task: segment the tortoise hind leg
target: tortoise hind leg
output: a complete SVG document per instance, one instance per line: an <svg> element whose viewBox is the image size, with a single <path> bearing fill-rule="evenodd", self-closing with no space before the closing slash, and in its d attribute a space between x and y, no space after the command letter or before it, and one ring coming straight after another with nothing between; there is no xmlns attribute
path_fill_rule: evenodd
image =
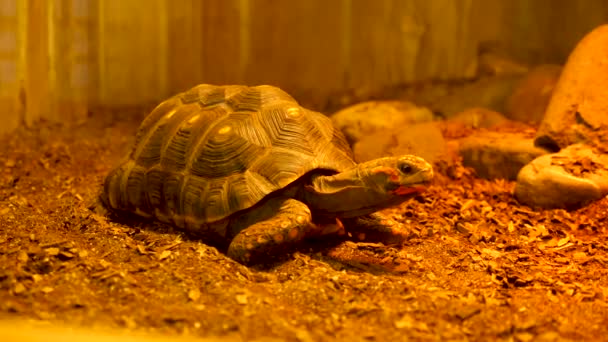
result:
<svg viewBox="0 0 608 342"><path fill-rule="evenodd" d="M316 225L312 222L311 212L307 205L294 199L277 198L270 200L259 208L236 219L236 222L231 222L231 228L233 232L239 231L235 236L229 246L227 253L229 257L243 264L250 264L288 249L305 238L323 233L323 228ZM239 227L245 227L242 231Z"/></svg>

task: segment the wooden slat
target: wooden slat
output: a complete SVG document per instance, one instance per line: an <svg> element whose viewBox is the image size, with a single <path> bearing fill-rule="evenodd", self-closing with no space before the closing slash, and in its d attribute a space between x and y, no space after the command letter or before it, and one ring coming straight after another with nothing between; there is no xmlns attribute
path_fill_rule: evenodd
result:
<svg viewBox="0 0 608 342"><path fill-rule="evenodd" d="M481 28L477 25L476 18L472 17L474 0L433 0L433 1L420 1L420 16L428 29L422 37L420 53L416 58L416 67L412 81L432 79L437 80L444 80L470 78L474 77L476 73L475 67L478 54L477 46L478 42L475 35ZM407 54L402 58L408 58Z"/></svg>
<svg viewBox="0 0 608 342"><path fill-rule="evenodd" d="M419 54L419 43L425 29L420 21L414 1L404 1L400 3L390 0L371 3L364 0L352 0L352 17L349 29L351 30L350 67L347 88L370 87L387 82L392 82L403 80L404 76L411 79L415 65L415 59ZM407 54L409 58L399 58Z"/></svg>
<svg viewBox="0 0 608 342"><path fill-rule="evenodd" d="M182 91L200 83L229 84L237 84L244 83L244 67L247 63L248 43L248 18L249 0L202 1L198 0L180 0L172 3L168 8L168 16L170 24L168 28L169 44L168 61L169 65L168 76L170 91L175 92Z"/></svg>
<svg viewBox="0 0 608 342"><path fill-rule="evenodd" d="M182 0L175 1L167 8L168 12L168 49L167 53L168 63L168 86L171 92L180 92L204 81L202 77L203 61L202 27L207 23L198 16L202 12L203 2L199 0Z"/></svg>
<svg viewBox="0 0 608 342"><path fill-rule="evenodd" d="M168 95L167 86L167 13L166 7L169 0L152 0L148 1L134 0L100 0L98 9L99 23L98 31L99 39L98 58L99 72L99 101L100 105L109 107L134 106L156 102Z"/></svg>
<svg viewBox="0 0 608 342"><path fill-rule="evenodd" d="M475 31L476 40L480 42L494 41L509 55L524 62L532 64L549 63L563 63L576 44L583 36L594 28L608 21L608 2L604 0L573 1L569 0L540 0L528 1L524 0L510 1L506 0L494 1L474 0L473 17L475 26L482 28Z"/></svg>
<svg viewBox="0 0 608 342"><path fill-rule="evenodd" d="M96 80L93 76L96 72L95 59L91 52L91 45L95 45L95 36L91 34L91 28L94 28L94 18L96 14L97 4L95 0L56 0L49 3L50 14L49 37L49 50L51 70L50 75L50 83L54 99L50 117L53 121L76 122L86 118L89 105L93 100L90 90L97 88Z"/></svg>
<svg viewBox="0 0 608 342"><path fill-rule="evenodd" d="M19 99L19 40L19 24L18 8L15 0L0 0L0 134L11 131L20 125L21 111Z"/></svg>
<svg viewBox="0 0 608 342"><path fill-rule="evenodd" d="M280 1L276 0L251 0L249 39L250 43L245 75L246 83L266 83L280 86L297 96L307 96L313 91L319 94L326 94L343 86L345 74L342 52L342 39L344 26L341 21L343 17L341 12L343 1L306 0Z"/></svg>
<svg viewBox="0 0 608 342"><path fill-rule="evenodd" d="M467 67L474 62L476 55L476 45L471 34L473 24L470 16L471 0L452 1L448 0L414 0L410 1L390 0L374 2L363 0L353 0L352 5L351 39L352 43L351 54L351 75L348 87L379 87L394 84L404 84L426 79L443 79L471 77L473 72Z"/></svg>
<svg viewBox="0 0 608 342"><path fill-rule="evenodd" d="M203 1L198 15L202 25L201 42L202 57L201 62L202 66L201 83L230 84L243 83L243 74L241 62L243 57L242 52L248 48L242 36L242 25L247 19L247 13L249 6L249 1L237 0L224 0L222 1Z"/></svg>
<svg viewBox="0 0 608 342"><path fill-rule="evenodd" d="M41 118L48 118L52 115L50 109L52 106L53 100L51 95L50 78L49 42L48 37L48 5L46 1L42 0L29 0L26 2L25 17L26 26L25 59L24 92L25 104L25 123L29 126Z"/></svg>

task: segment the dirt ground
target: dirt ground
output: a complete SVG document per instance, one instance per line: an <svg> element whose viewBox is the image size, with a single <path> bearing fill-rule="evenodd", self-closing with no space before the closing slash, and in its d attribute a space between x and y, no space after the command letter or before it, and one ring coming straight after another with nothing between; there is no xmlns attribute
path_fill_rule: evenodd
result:
<svg viewBox="0 0 608 342"><path fill-rule="evenodd" d="M217 250L165 226L144 221L116 222L86 209L99 190L104 175L127 151L138 121L103 122L92 119L72 128L41 124L0 139L0 318L38 320L89 328L104 327L171 336L219 336L239 339L308 341L489 340L541 341L564 340L608 340L608 198L576 211L538 211L519 205L512 196L512 182L479 180L461 166L448 166L426 193L390 211L394 218L407 223L412 237L402 246L340 241L325 245L307 245L278 263L250 269L231 260Z"/></svg>

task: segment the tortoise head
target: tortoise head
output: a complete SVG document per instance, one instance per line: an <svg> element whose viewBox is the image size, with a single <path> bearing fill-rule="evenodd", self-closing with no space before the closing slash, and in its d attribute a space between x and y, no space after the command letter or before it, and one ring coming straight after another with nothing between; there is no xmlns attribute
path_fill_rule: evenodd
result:
<svg viewBox="0 0 608 342"><path fill-rule="evenodd" d="M320 176L314 179L311 185L307 187L307 203L314 209L323 214L341 217L353 217L367 214L399 204L425 190L433 177L433 170L431 165L420 157L408 155L376 159L362 163L351 169L331 176Z"/></svg>
<svg viewBox="0 0 608 342"><path fill-rule="evenodd" d="M389 199L393 197L399 198L405 196L410 197L425 190L427 186L433 178L433 170L431 165L420 157L409 155L395 157L386 157L359 164L358 168L360 172L360 176L367 186L380 196Z"/></svg>

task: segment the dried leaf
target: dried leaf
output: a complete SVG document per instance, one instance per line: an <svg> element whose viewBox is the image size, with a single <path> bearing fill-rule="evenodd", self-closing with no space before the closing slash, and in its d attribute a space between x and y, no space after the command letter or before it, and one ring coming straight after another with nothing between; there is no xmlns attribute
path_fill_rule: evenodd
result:
<svg viewBox="0 0 608 342"><path fill-rule="evenodd" d="M482 251L482 253L486 254L493 258L498 258L502 256L502 253L499 251L487 248L483 248Z"/></svg>
<svg viewBox="0 0 608 342"><path fill-rule="evenodd" d="M52 256L56 256L58 255L60 251L59 248L55 247L50 247L52 248L46 248L45 251L48 255Z"/></svg>
<svg viewBox="0 0 608 342"><path fill-rule="evenodd" d="M26 288L22 283L17 283L14 288L13 291L15 294L20 294L24 292L25 292Z"/></svg>
<svg viewBox="0 0 608 342"><path fill-rule="evenodd" d="M47 294L54 291L54 288L47 286L46 286L41 289L42 292Z"/></svg>
<svg viewBox="0 0 608 342"><path fill-rule="evenodd" d="M195 289L191 289L188 293L188 298L192 301L196 301L201 297L201 293L199 289L197 288L193 288Z"/></svg>
<svg viewBox="0 0 608 342"><path fill-rule="evenodd" d="M429 329L427 324L423 322L415 320L415 319L408 315L406 315L399 320L394 323L395 328L400 329L415 329L421 331L428 331Z"/></svg>
<svg viewBox="0 0 608 342"><path fill-rule="evenodd" d="M61 251L60 253L59 251L58 257L59 257L64 260L66 260L74 258L74 254L66 251Z"/></svg>
<svg viewBox="0 0 608 342"><path fill-rule="evenodd" d="M509 221L507 226L508 232L512 233L515 232L515 224L514 226L513 221Z"/></svg>
<svg viewBox="0 0 608 342"><path fill-rule="evenodd" d="M171 255L171 251L169 250L163 250L158 256L158 260L161 261L167 258Z"/></svg>
<svg viewBox="0 0 608 342"><path fill-rule="evenodd" d="M27 262L29 258L27 252L23 251L20 251L17 258L18 258L19 261L23 262Z"/></svg>
<svg viewBox="0 0 608 342"><path fill-rule="evenodd" d="M137 251L142 255L144 255L149 254L147 250L146 251L146 247L140 244L139 243L136 247Z"/></svg>
<svg viewBox="0 0 608 342"><path fill-rule="evenodd" d="M559 247L566 245L570 240L570 239L568 236L564 238L558 240L557 245Z"/></svg>
<svg viewBox="0 0 608 342"><path fill-rule="evenodd" d="M248 303L248 295L246 294L237 294L235 297L237 303L241 305L244 305Z"/></svg>
<svg viewBox="0 0 608 342"><path fill-rule="evenodd" d="M573 255L572 255L575 260L579 261L583 260L587 258L587 254L584 252L574 252Z"/></svg>

